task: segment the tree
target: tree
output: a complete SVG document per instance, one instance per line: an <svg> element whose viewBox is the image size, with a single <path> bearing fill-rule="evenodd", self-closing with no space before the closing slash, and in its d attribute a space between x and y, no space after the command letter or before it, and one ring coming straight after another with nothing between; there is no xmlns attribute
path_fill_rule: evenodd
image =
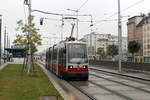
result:
<svg viewBox="0 0 150 100"><path fill-rule="evenodd" d="M97 54L101 56L102 59L105 55L105 53L104 48L99 47L97 51Z"/></svg>
<svg viewBox="0 0 150 100"><path fill-rule="evenodd" d="M37 46L41 44L41 35L39 33L39 29L37 28L36 27L34 23L33 22L34 17L31 17L31 24L32 25L24 24L22 20L17 21L17 25L18 25L16 29L17 32L16 39L12 42L17 45L22 45L26 47L28 46L28 39L31 43L31 54L33 55L37 50ZM27 34L30 33L30 35Z"/></svg>
<svg viewBox="0 0 150 100"><path fill-rule="evenodd" d="M134 58L134 54L138 52L139 52L140 48L140 45L137 41L133 40L135 41L130 41L128 44L128 49L129 53L133 54L132 55L132 58Z"/></svg>
<svg viewBox="0 0 150 100"><path fill-rule="evenodd" d="M35 23L33 23L33 21L34 17L32 16L27 19L30 21L30 24L26 24L22 22L24 21L20 20L17 22L17 26L18 25L16 29L17 35L16 34L16 39L12 42L17 45L21 45L26 47L26 54L28 49L29 52L29 41L31 45L31 51L28 55L28 59L27 59L28 61L26 63L28 62L27 69L27 74L30 75L34 75L35 70L34 69L34 64L30 62L34 61L33 60L33 55L37 50L37 46L41 44L41 35L39 34L39 30L40 29L36 28ZM26 67L25 70L26 72Z"/></svg>
<svg viewBox="0 0 150 100"><path fill-rule="evenodd" d="M107 55L114 57L114 56L118 54L118 49L116 45L112 44L113 45L108 45L107 50Z"/></svg>

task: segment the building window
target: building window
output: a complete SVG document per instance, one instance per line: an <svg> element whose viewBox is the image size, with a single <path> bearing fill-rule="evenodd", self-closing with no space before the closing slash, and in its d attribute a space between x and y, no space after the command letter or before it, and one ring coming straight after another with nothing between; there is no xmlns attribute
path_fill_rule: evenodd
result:
<svg viewBox="0 0 150 100"><path fill-rule="evenodd" d="M148 49L150 49L150 43L148 46L147 44Z"/></svg>
<svg viewBox="0 0 150 100"><path fill-rule="evenodd" d="M143 31L145 32L146 31L146 27L143 27Z"/></svg>
<svg viewBox="0 0 150 100"><path fill-rule="evenodd" d="M150 52L150 51L147 52L149 56Z"/></svg>
<svg viewBox="0 0 150 100"><path fill-rule="evenodd" d="M146 55L146 51L145 50L144 55Z"/></svg>

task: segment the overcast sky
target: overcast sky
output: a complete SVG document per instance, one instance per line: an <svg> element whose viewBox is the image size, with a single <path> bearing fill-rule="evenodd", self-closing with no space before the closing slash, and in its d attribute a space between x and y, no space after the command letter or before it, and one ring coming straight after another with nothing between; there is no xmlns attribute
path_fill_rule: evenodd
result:
<svg viewBox="0 0 150 100"><path fill-rule="evenodd" d="M117 29L117 21L114 19L117 19L117 14L113 14L118 11L117 10L117 4L118 0L88 0L88 2L80 9L79 14L92 14L94 22L93 30L104 34L111 34L116 35L118 34ZM21 19L25 20L28 14L27 12L28 12L27 6L23 5L24 0L1 0L0 7L0 14L4 15L2 16L3 21L3 25L2 36L4 32L4 26L8 27L7 28L11 42L15 39L16 31L15 33L16 23L19 19ZM73 9L77 9L87 0L32 0L32 9L38 9L44 11L53 13L72 14L76 14L75 12L67 11L66 9L68 8ZM62 18L58 16L46 15L35 12L31 14L35 15L35 21L34 21L41 30L42 37L58 37L59 39L53 39L52 38L51 43L56 42L60 40L61 27L60 29L61 22L59 20ZM150 12L150 8L149 3L150 5L150 0L121 0L121 9L123 10L121 14L127 17L123 17L122 21L123 29L122 27L123 32L123 36L127 36L126 20L129 18L128 15L133 16L138 15L141 13L146 13ZM90 32L90 23L88 22L79 22L79 37L80 39L83 35L91 33ZM70 22L66 21L65 20L64 30L63 28L64 37L68 36L70 35L71 27ZM44 25L42 26L39 25L39 21L40 17L50 18L44 21ZM90 21L90 17L79 17L79 20L84 21ZM50 40L44 38L43 43L46 44L50 44ZM138 5L133 5L134 4L138 2L138 1L142 1L137 4ZM111 21L101 21L103 20L113 20ZM75 29L74 34L76 37L76 31ZM40 48L46 47L46 45L44 45ZM128 8L129 6L129 9L124 10L122 9ZM55 20L50 20L52 19L57 19Z"/></svg>

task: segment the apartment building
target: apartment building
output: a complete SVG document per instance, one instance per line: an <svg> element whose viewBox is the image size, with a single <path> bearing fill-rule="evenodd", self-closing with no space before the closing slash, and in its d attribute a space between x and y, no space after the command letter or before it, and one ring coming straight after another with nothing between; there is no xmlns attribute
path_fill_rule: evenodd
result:
<svg viewBox="0 0 150 100"><path fill-rule="evenodd" d="M146 62L150 62L150 15L146 17L142 20L143 30L143 53L144 61Z"/></svg>
<svg viewBox="0 0 150 100"><path fill-rule="evenodd" d="M135 54L134 61L139 62L150 62L150 14L147 15L147 16L143 14L139 16L136 16L129 18L127 23L128 33L128 44L131 41L135 40L136 41L139 43L141 47L138 53ZM132 58L130 53L129 55L128 53L129 58Z"/></svg>
<svg viewBox="0 0 150 100"><path fill-rule="evenodd" d="M99 47L104 48L105 53L107 51L107 47L108 45L112 45L113 44L118 45L118 36L113 35L109 34L101 34L96 32L92 32L92 33L85 35L81 40L87 43L89 56L99 56L96 54ZM122 47L123 55L127 54L127 39L128 38L124 37L122 39Z"/></svg>

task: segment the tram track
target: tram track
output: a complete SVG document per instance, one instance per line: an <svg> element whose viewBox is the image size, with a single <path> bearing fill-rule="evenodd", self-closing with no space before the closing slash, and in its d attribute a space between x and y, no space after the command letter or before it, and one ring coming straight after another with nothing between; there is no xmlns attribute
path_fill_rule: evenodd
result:
<svg viewBox="0 0 150 100"><path fill-rule="evenodd" d="M150 85L150 79L146 78L144 78L136 76L129 75L121 73L113 72L108 71L99 69L91 68L90 69L90 70L96 72L96 71L107 74L107 75L111 76L115 76L115 77L127 79L133 81L133 80L140 83Z"/></svg>
<svg viewBox="0 0 150 100"><path fill-rule="evenodd" d="M150 83L149 83L150 81L149 80L146 80L141 78L136 78L135 79L131 76L131 77L127 75L120 75L120 74L117 74L112 72L102 71L100 70L101 71L97 70L98 69L90 70L90 75L91 77L94 77L98 79L101 79L108 82L116 84L117 86L119 86L119 87L127 87L127 88L130 88L132 92L132 88L134 91L139 92L144 94L150 94L150 89L148 89L144 87L149 87L150 86ZM105 87L105 85L104 85L103 84L101 85L101 83L97 83L96 81L93 80L88 82L94 83L93 84L97 85L97 86L100 86L100 88L103 88L104 89L112 92L114 93L117 95L119 94L119 95L122 96L123 92L121 92L122 94L120 95L120 92L119 91L115 90L115 88L114 89L110 87L110 89L112 89L112 90L109 90L109 85L108 86L106 86L106 88L104 88ZM129 95L129 94L124 94L124 96L127 100L133 100L132 96ZM141 86L136 85L136 83L139 84L139 83L142 84ZM119 93L116 94L115 92L119 92ZM145 81L143 82L143 80ZM132 84L131 82L133 82ZM119 80L121 80L119 81ZM128 83L128 82L130 82ZM135 83L135 82L137 82ZM130 93L130 91L129 92ZM134 97L134 98L136 98ZM146 81L146 82L145 82ZM117 84L118 84L118 85ZM126 97L127 97L127 98ZM134 99L135 100L135 99Z"/></svg>
<svg viewBox="0 0 150 100"><path fill-rule="evenodd" d="M70 86L71 85L82 93L88 97L92 100L97 100L97 99L93 97L95 96L93 96L84 90L80 88L78 87L80 86L76 86L73 82L69 82Z"/></svg>
<svg viewBox="0 0 150 100"><path fill-rule="evenodd" d="M75 85L74 82L70 82L68 81L69 84L83 94L89 98L89 100L97 100L97 99L93 97L95 96L93 96L79 87L80 86ZM63 85L65 84L60 83L62 82L57 81L60 86L63 87L64 90L67 91L68 91L67 87L65 86ZM45 64L41 63L40 62L41 65L45 66Z"/></svg>
<svg viewBox="0 0 150 100"><path fill-rule="evenodd" d="M99 87L100 88L101 88L114 94L126 100L133 100L133 99L122 94L116 91L110 89L102 85L101 85L89 80L89 82Z"/></svg>
<svg viewBox="0 0 150 100"><path fill-rule="evenodd" d="M128 89L128 87L139 92L145 93L148 94L150 93L150 90L146 90L145 88L141 88L137 86L131 85L133 84L124 83L120 81L111 79L110 77L109 79L109 76L113 76L116 80L116 78L120 79L129 80L137 82L144 84L150 85L149 80L147 80L139 78L135 78L131 76L130 78L130 76L115 72L113 73L114 72L109 72L93 68L94 69L90 68L91 69L89 73L89 74L91 77L95 77L95 79L100 81L102 78L102 80L106 80L108 82L117 84L121 87L124 86L122 87L127 87ZM75 90L80 92L80 94L85 95L88 99L89 100L98 100L100 99L96 97L97 94L96 93L94 94L89 91L88 90L90 89L85 89L90 87L92 89L97 88L99 90L103 89L103 90L108 92L111 94L105 94L109 96L110 95L114 95L119 98L122 98L124 100L136 100L134 96L134 98L131 98L133 97L127 94L124 94L124 92L119 90L119 91L114 89L114 88L109 87L109 85L101 84L101 81L100 83L96 83L98 82L93 80L94 79L89 79L89 81L84 82L86 83L94 85L94 87L91 87L87 85L83 85L83 88L82 85L82 81L80 84L80 81L67 81L67 83L69 83L74 89L75 87ZM99 93L102 97L103 95L104 94ZM102 76L105 75L106 77L104 77ZM43 64L41 65L46 65L44 64ZM144 81L144 82L141 81L145 80ZM98 74L99 72L99 76ZM108 77L107 79L107 75Z"/></svg>
<svg viewBox="0 0 150 100"><path fill-rule="evenodd" d="M121 85L122 85L136 89L140 91L147 92L145 93L150 93L150 91L146 90L143 89L135 86L129 85L125 83L117 81L103 77L99 76L95 74L91 74L89 75L95 76L95 77L104 79L108 81L109 81L120 84Z"/></svg>
<svg viewBox="0 0 150 100"><path fill-rule="evenodd" d="M127 96L123 95L123 94L116 91L110 89L103 85L98 84L90 80L88 81L87 82L92 84L96 86L101 89L103 89L111 93L112 94L113 94L119 97L124 99L125 100L133 100L133 99ZM81 89L83 88L77 85L73 82L69 82L70 84L81 92L86 95L92 100L97 100L97 99L93 97L95 96L93 96L87 92L88 91ZM90 73L90 75L91 75L91 74Z"/></svg>

